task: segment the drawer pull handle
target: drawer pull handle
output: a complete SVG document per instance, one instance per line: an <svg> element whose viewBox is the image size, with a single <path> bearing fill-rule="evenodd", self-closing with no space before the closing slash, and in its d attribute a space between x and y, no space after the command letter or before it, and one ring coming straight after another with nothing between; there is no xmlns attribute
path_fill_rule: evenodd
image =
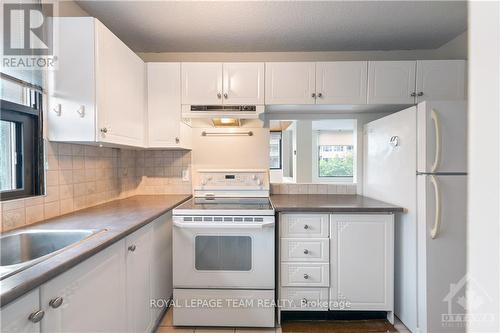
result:
<svg viewBox="0 0 500 333"><path fill-rule="evenodd" d="M63 304L63 298L61 297L57 297L49 301L49 306L50 306L55 309L56 308L57 308Z"/></svg>
<svg viewBox="0 0 500 333"><path fill-rule="evenodd" d="M128 249L130 252L134 252L136 249L136 245L130 245L128 248Z"/></svg>
<svg viewBox="0 0 500 333"><path fill-rule="evenodd" d="M305 228L306 230L310 228L309 227L306 223L304 226L304 230Z"/></svg>
<svg viewBox="0 0 500 333"><path fill-rule="evenodd" d="M38 310L29 315L28 320L32 322L33 323L37 323L41 321L43 319L44 315L44 311Z"/></svg>
<svg viewBox="0 0 500 333"><path fill-rule="evenodd" d="M308 249L304 249L303 253L307 255L308 253L309 255L309 253Z"/></svg>
<svg viewBox="0 0 500 333"><path fill-rule="evenodd" d="M303 278L304 276L304 279L309 279L309 275L308 274L304 274Z"/></svg>

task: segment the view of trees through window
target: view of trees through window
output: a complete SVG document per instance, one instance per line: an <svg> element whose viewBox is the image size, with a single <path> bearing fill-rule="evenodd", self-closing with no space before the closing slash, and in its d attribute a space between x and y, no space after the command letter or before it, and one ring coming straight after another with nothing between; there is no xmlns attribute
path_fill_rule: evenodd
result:
<svg viewBox="0 0 500 333"><path fill-rule="evenodd" d="M353 145L318 145L318 173L319 177L353 177Z"/></svg>

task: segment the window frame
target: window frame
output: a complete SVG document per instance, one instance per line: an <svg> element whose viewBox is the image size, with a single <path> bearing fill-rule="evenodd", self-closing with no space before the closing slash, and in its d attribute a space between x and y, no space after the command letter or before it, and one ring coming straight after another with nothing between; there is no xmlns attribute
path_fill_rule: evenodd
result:
<svg viewBox="0 0 500 333"><path fill-rule="evenodd" d="M3 201L28 197L43 194L44 167L43 148L43 140L42 131L43 127L41 113L41 92L35 91L31 91L30 96L30 103L33 107L28 106L1 99L0 100L0 119L13 122L20 124L21 131L16 131L16 151L22 153L17 155L18 162L16 168L16 177L17 187L21 181L21 188L10 190L0 192L0 201Z"/></svg>
<svg viewBox="0 0 500 333"><path fill-rule="evenodd" d="M283 166L283 160L282 162L283 157L282 152L282 131L270 131L270 138L273 133L280 133L279 146L279 166L278 168L272 167L269 166L269 169L272 170L282 170ZM270 159L270 156L269 157Z"/></svg>

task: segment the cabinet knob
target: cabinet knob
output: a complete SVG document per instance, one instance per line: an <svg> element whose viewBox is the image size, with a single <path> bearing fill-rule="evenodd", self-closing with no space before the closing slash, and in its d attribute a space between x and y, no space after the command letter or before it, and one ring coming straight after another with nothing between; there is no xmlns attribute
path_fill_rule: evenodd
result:
<svg viewBox="0 0 500 333"><path fill-rule="evenodd" d="M307 255L308 253L309 255L309 253L308 249L304 249L303 253Z"/></svg>
<svg viewBox="0 0 500 333"><path fill-rule="evenodd" d="M134 252L136 249L136 245L130 245L128 248L128 249L130 252Z"/></svg>
<svg viewBox="0 0 500 333"><path fill-rule="evenodd" d="M304 298L300 301L304 304L307 304L308 302L309 301L305 298Z"/></svg>
<svg viewBox="0 0 500 333"><path fill-rule="evenodd" d="M309 275L307 274L305 274L303 275L304 279L309 279Z"/></svg>
<svg viewBox="0 0 500 333"><path fill-rule="evenodd" d="M316 93L312 93L311 96L313 98L317 97L316 96Z"/></svg>
<svg viewBox="0 0 500 333"><path fill-rule="evenodd" d="M222 96L222 95L219 91L217 94L217 98L219 98L219 100Z"/></svg>
<svg viewBox="0 0 500 333"><path fill-rule="evenodd" d="M224 98L227 99L228 97L228 93L227 92L223 94Z"/></svg>
<svg viewBox="0 0 500 333"><path fill-rule="evenodd" d="M101 133L106 134L108 132L108 128L105 127L100 129Z"/></svg>
<svg viewBox="0 0 500 333"><path fill-rule="evenodd" d="M304 226L304 230L305 228L306 230L310 228L309 227L306 223Z"/></svg>
<svg viewBox="0 0 500 333"><path fill-rule="evenodd" d="M177 137L175 137L175 143L178 143L176 144L180 143L180 139Z"/></svg>
<svg viewBox="0 0 500 333"><path fill-rule="evenodd" d="M410 94L411 97L415 97L416 95L416 93L414 92Z"/></svg>
<svg viewBox="0 0 500 333"><path fill-rule="evenodd" d="M323 96L322 93L318 93L317 97L318 96L320 98L324 97Z"/></svg>
<svg viewBox="0 0 500 333"><path fill-rule="evenodd" d="M422 92L420 92L416 95L418 96L422 96L425 94Z"/></svg>
<svg viewBox="0 0 500 333"><path fill-rule="evenodd" d="M44 311L38 310L29 315L28 320L34 323L38 323L39 322L43 319L44 315Z"/></svg>
<svg viewBox="0 0 500 333"><path fill-rule="evenodd" d="M48 305L55 309L56 308L57 308L63 304L63 298L61 297L57 297L55 298L50 300Z"/></svg>

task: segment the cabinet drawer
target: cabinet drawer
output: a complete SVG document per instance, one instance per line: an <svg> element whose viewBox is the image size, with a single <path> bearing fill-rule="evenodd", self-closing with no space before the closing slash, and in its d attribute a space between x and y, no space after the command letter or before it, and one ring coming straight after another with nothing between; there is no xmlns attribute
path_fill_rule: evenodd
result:
<svg viewBox="0 0 500 333"><path fill-rule="evenodd" d="M289 310L312 311L328 311L329 292L329 288L293 288L285 287L280 289L280 303L282 306L281 310Z"/></svg>
<svg viewBox="0 0 500 333"><path fill-rule="evenodd" d="M301 239L295 238L281 238L281 261L322 262L329 262L329 239L327 238L316 239L310 238Z"/></svg>
<svg viewBox="0 0 500 333"><path fill-rule="evenodd" d="M282 214L280 217L280 221L281 237L287 237L294 238L292 237L309 238L327 238L329 234L329 214Z"/></svg>
<svg viewBox="0 0 500 333"><path fill-rule="evenodd" d="M284 287L290 286L291 287L313 286L320 287L329 287L329 263L281 263L281 285Z"/></svg>

